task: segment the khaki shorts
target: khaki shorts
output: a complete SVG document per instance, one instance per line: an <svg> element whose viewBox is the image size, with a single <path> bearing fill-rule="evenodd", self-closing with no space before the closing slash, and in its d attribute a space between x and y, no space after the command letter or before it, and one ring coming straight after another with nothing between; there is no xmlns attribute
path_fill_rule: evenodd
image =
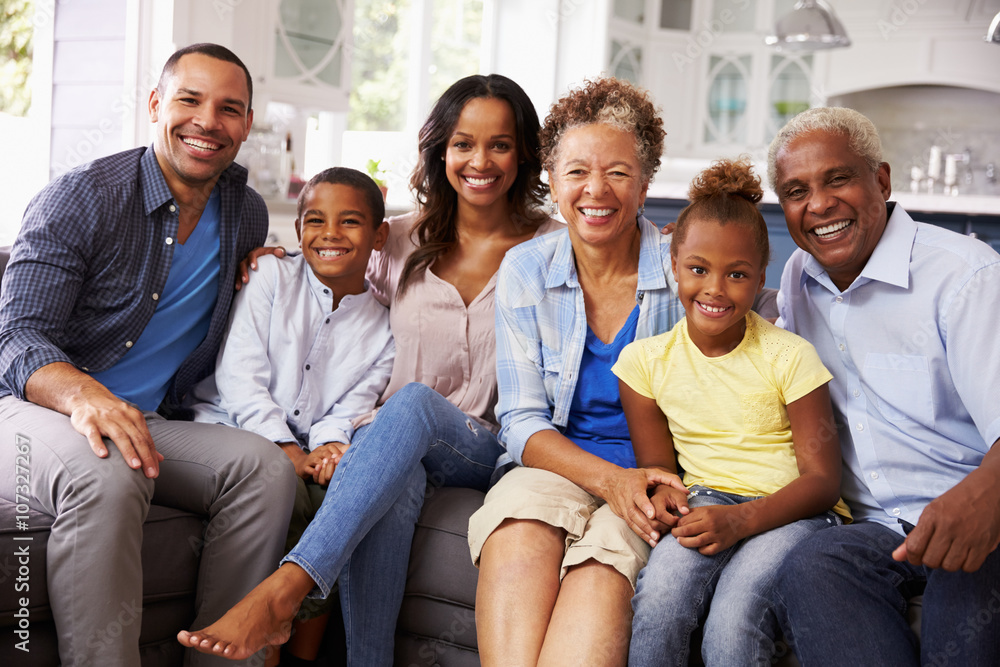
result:
<svg viewBox="0 0 1000 667"><path fill-rule="evenodd" d="M634 589L637 575L649 558L650 547L619 517L604 502L562 476L545 470L518 466L507 473L487 494L484 504L470 519L468 538L473 561L478 568L482 548L488 537L507 519L536 520L566 531L565 552L559 578L564 576L569 568L591 559L612 567L628 579Z"/></svg>

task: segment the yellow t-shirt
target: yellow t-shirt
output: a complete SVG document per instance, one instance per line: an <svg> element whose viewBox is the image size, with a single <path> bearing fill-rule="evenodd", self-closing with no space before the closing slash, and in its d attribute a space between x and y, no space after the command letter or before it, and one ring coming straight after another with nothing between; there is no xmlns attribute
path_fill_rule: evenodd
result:
<svg viewBox="0 0 1000 667"><path fill-rule="evenodd" d="M686 486L702 485L728 493L753 497L773 494L799 475L786 406L832 379L811 343L766 321L754 312L749 312L744 339L734 351L719 357L706 357L689 338L686 319L678 323L670 332L633 342L624 349L612 371L638 394L655 400L668 419L679 466L683 469ZM841 498L833 509L849 519L849 510Z"/></svg>

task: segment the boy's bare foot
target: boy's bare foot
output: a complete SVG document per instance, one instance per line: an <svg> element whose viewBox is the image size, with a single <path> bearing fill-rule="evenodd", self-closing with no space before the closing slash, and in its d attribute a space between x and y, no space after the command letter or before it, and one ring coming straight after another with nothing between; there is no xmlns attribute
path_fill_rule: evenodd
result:
<svg viewBox="0 0 1000 667"><path fill-rule="evenodd" d="M177 638L182 645L196 649L200 652L235 660L240 660L248 658L267 646L278 646L287 642L290 636L292 621L303 599L315 585L311 577L300 567L293 563L286 563L260 584L216 622L200 631L179 631Z"/></svg>

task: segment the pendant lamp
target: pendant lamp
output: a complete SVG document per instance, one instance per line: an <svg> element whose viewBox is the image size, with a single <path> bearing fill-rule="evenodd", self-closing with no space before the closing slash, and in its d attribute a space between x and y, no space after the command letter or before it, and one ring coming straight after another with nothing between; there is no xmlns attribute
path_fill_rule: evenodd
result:
<svg viewBox="0 0 1000 667"><path fill-rule="evenodd" d="M822 0L798 0L792 11L776 21L775 34L765 37L765 43L781 51L805 52L850 46L851 42L842 24L830 6Z"/></svg>

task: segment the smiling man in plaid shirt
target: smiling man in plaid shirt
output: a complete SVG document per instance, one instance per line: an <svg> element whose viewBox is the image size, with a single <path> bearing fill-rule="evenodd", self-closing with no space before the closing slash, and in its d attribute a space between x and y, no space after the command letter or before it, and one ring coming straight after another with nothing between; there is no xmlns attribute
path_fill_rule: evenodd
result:
<svg viewBox="0 0 1000 667"><path fill-rule="evenodd" d="M294 491L294 473L284 454L268 440L230 427L165 420L193 384L211 372L228 317L238 261L265 240L268 218L262 198L246 185L246 170L233 162L252 125L252 82L244 64L229 50L209 43L182 48L169 59L148 104L156 135L153 145L95 160L53 181L30 202L5 275L0 303L0 449L10 464L0 467L0 496L13 501L17 494L13 463L16 441L30 445L30 505L56 518L48 543L48 587L63 665L139 665L139 623L118 624L122 609L142 610L141 531L151 501L208 515L201 556L196 627L214 621L272 571L280 556Z"/></svg>

